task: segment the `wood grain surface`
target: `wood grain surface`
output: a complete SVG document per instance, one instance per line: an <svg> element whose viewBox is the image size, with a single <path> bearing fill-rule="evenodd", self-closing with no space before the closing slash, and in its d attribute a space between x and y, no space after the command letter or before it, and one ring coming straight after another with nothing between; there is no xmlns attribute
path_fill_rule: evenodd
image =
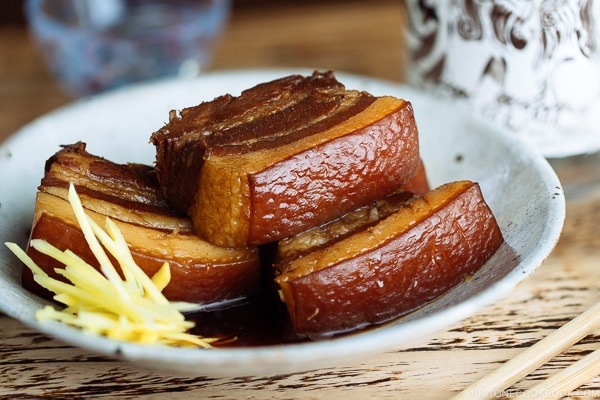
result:
<svg viewBox="0 0 600 400"><path fill-rule="evenodd" d="M473 316L409 348L378 354L352 365L302 373L262 377L212 378L190 374L186 376L145 369L127 362L115 360L72 347L27 328L17 321L0 314L0 398L44 398L67 399L107 398L150 399L366 399L370 398L445 399L459 391L574 317L600 298L600 155L553 161L567 192L567 217L563 234L555 250L536 272L498 302L485 308ZM272 3L235 8L227 30L218 47L211 69L287 66L327 68L401 81L404 67L402 29L404 18L400 2L383 0L368 2L305 3L300 2ZM32 119L70 101L47 73L24 28L19 26L0 26L0 141ZM509 396L530 386L599 347L600 331L589 336L568 351L558 356L501 395ZM563 398L578 399L600 398L600 376Z"/></svg>

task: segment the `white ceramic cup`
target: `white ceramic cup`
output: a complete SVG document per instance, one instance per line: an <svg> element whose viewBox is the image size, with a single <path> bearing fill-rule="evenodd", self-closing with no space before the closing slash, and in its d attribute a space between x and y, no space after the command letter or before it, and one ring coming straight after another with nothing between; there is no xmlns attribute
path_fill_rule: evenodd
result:
<svg viewBox="0 0 600 400"><path fill-rule="evenodd" d="M409 21L407 34L408 64L406 73L408 82L452 98L464 106L494 121L519 135L536 147L547 157L560 157L600 150L600 0L406 0Z"/></svg>

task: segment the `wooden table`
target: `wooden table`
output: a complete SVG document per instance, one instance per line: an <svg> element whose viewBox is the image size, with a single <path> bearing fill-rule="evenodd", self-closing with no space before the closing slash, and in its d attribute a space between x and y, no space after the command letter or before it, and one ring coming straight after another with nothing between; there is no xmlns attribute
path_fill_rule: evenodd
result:
<svg viewBox="0 0 600 400"><path fill-rule="evenodd" d="M473 382L574 317L600 298L600 193L593 184L600 182L600 157L596 155L554 163L566 186L568 214L562 238L551 255L535 273L500 301L485 308L472 317L408 349L376 354L360 363L340 368L328 368L313 372L275 376L232 379L181 376L145 370L129 363L98 356L42 335L5 316L0 315L0 398L15 398L174 398L335 399L397 398L410 399L444 399ZM404 16L399 1L275 3L258 7L236 7L210 69L282 66L327 68L401 81L404 62L402 53ZM70 101L47 74L23 27L0 27L0 141L30 120ZM599 346L600 332L596 332L564 354L557 357L512 388L521 391ZM582 398L600 398L600 376L574 393Z"/></svg>

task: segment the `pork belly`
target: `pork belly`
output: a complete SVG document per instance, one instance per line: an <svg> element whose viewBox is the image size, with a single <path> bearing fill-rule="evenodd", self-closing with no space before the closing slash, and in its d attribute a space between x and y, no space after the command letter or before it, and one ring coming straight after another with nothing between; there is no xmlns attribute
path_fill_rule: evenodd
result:
<svg viewBox="0 0 600 400"><path fill-rule="evenodd" d="M148 275L153 275L165 262L169 262L172 279L163 292L169 300L197 303L205 305L227 302L253 296L259 289L260 263L257 249L249 247L233 248L220 247L206 241L195 235L190 219L176 211L164 197L152 167L138 164L117 164L87 152L85 144L80 142L63 148L47 161L44 175L36 198L35 213L30 239L44 239L61 250L70 249L92 265L97 266L97 262L90 250L68 202L68 185L74 184L88 215L102 226L107 216L115 222L125 237L135 260ZM57 279L64 279L53 270L62 266L54 260L29 247L26 251L42 269ZM23 272L23 283L26 288L47 297L47 293L35 282L29 269L25 268Z"/></svg>
<svg viewBox="0 0 600 400"><path fill-rule="evenodd" d="M389 96L377 97L365 92L348 90L329 72L316 72L310 76L293 75L258 85L243 92L237 97L226 95L171 114L170 121L150 137L157 149L156 166L158 178L167 198L182 212L190 216L196 232L211 242L223 246L259 245L285 238L326 222L393 192L416 174L420 161L417 129L411 103Z"/></svg>
<svg viewBox="0 0 600 400"><path fill-rule="evenodd" d="M446 184L422 196L412 195L397 195L352 212L342 218L280 242L276 281L283 301L286 305L295 331L298 335L316 337L350 331L396 318L424 305L440 296L475 272L498 250L504 239L494 216L483 198L478 184L470 181L459 181Z"/></svg>

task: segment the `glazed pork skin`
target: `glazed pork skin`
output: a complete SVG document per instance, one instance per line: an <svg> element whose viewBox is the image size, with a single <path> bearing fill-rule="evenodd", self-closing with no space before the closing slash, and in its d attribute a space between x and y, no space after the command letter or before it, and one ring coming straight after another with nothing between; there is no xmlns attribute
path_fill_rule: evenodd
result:
<svg viewBox="0 0 600 400"><path fill-rule="evenodd" d="M86 211L100 226L104 226L104 221L107 215L116 223L125 237L135 260L148 275L154 274L165 261L169 262L172 279L163 292L168 299L208 305L254 296L260 288L260 262L257 248L223 248L207 242L194 234L189 219L174 211L165 200L151 167L140 165L121 165L87 153L82 142L64 148L49 159L46 165L46 172L38 191L31 239L43 239L62 250L70 249L92 265L98 266L78 225L67 198L69 182L74 184ZM62 268L59 263L29 247L26 251L42 269L57 279L65 279L54 272L54 268ZM35 282L29 269L24 268L22 278L24 287L47 298L49 294Z"/></svg>
<svg viewBox="0 0 600 400"><path fill-rule="evenodd" d="M156 171L167 198L181 211L189 215L197 232L206 239L221 246L260 245L288 237L333 219L395 191L416 173L419 162L418 134L410 102L388 96L376 97L364 92L348 90L330 73L315 72L311 77L292 76L265 83L244 91L239 97L225 96L181 111L180 116L172 112L170 122L152 136L151 140L157 148Z"/></svg>
<svg viewBox="0 0 600 400"><path fill-rule="evenodd" d="M283 242L280 251L281 262L275 266L280 273L275 279L297 335L315 338L359 329L369 325L382 323L410 312L437 298L482 266L497 250L504 241L496 220L483 198L478 185L468 180L446 184L422 196L412 196L408 200L400 198L397 203L379 216L367 218L363 223L348 224L347 233L338 226L331 229L331 224L341 223L336 221ZM320 237L333 238L324 241Z"/></svg>

